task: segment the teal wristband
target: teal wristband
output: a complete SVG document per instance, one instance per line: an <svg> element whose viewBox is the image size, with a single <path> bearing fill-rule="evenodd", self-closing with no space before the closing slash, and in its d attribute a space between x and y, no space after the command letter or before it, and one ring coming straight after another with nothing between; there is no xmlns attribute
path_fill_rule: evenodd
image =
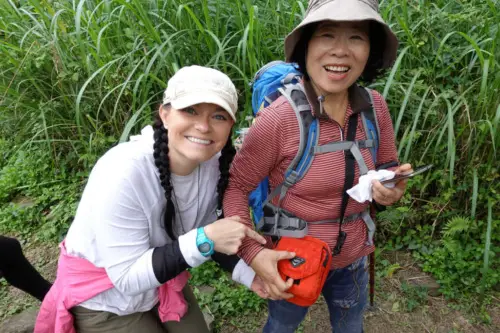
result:
<svg viewBox="0 0 500 333"><path fill-rule="evenodd" d="M196 244L199 251L204 257L208 257L212 255L214 252L214 242L206 236L203 226L197 229L197 231Z"/></svg>

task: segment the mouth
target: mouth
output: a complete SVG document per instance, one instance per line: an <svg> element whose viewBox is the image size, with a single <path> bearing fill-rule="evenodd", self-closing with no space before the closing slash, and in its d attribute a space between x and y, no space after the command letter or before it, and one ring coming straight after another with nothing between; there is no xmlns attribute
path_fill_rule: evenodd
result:
<svg viewBox="0 0 500 333"><path fill-rule="evenodd" d="M328 72L334 74L340 75L348 73L350 71L351 67L346 65L326 65L322 67Z"/></svg>
<svg viewBox="0 0 500 333"><path fill-rule="evenodd" d="M213 143L213 141L190 136L186 136L186 139L194 143L203 145L207 146Z"/></svg>

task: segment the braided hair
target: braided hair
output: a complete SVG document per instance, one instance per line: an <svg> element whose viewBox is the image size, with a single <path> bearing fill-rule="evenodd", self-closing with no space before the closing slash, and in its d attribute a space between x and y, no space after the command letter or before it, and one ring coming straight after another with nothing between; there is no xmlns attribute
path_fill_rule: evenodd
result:
<svg viewBox="0 0 500 333"><path fill-rule="evenodd" d="M217 210L219 218L223 218L223 210L222 210L224 195L226 189L229 181L229 172L230 166L236 153L236 150L233 145L230 133L227 141L221 152L221 156L219 158L219 163L220 177L217 184L218 202Z"/></svg>
<svg viewBox="0 0 500 333"><path fill-rule="evenodd" d="M165 192L164 194L167 201L164 217L164 227L169 237L174 240L178 238L174 235L175 208L172 199L172 193L173 187L171 181L168 141L168 130L164 127L163 122L158 113L153 123L154 135L153 155L155 164L159 172L161 185ZM233 146L230 133L227 141L222 150L219 162L220 177L217 186L218 199L217 214L219 218L223 218L222 209L223 197L229 181L229 170L236 151Z"/></svg>

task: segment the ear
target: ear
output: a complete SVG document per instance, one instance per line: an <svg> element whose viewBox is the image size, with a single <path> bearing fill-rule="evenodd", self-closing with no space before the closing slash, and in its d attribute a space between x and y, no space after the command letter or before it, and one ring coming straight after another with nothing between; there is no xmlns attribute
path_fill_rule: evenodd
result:
<svg viewBox="0 0 500 333"><path fill-rule="evenodd" d="M168 105L161 105L159 108L159 115L162 121L165 128L167 128L168 118L169 113L170 115L170 106Z"/></svg>

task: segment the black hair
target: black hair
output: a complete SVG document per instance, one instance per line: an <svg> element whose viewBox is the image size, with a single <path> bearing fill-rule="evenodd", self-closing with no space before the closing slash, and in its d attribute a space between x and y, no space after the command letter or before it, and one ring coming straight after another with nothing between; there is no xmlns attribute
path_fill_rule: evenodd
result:
<svg viewBox="0 0 500 333"><path fill-rule="evenodd" d="M170 166L168 142L168 131L164 126L159 114L157 114L153 123L154 135L154 141L153 150L154 162L159 172L161 185L164 190L164 194L167 201L164 217L164 227L168 235L172 239L177 239L174 233L175 209L171 195L173 188L170 177ZM222 212L223 197L229 181L229 170L236 151L233 146L230 133L227 142L222 150L219 162L220 177L217 185L218 199L218 212ZM222 213L218 214L219 219L223 217Z"/></svg>
<svg viewBox="0 0 500 333"><path fill-rule="evenodd" d="M373 21L369 21L369 28L370 54L364 70L360 77L360 79L366 83L372 82L383 74L384 64L383 57L386 44L386 33L381 23ZM300 70L306 80L310 80L306 66L306 58L309 42L319 24L320 23L313 23L303 27L301 35L296 45L291 57L291 61L297 63Z"/></svg>

